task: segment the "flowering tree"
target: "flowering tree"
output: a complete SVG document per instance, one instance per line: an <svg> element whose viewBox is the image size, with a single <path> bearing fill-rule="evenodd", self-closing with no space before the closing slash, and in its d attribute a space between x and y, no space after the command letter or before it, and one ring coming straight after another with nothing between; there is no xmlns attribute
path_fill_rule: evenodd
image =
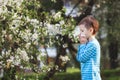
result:
<svg viewBox="0 0 120 80"><path fill-rule="evenodd" d="M62 16L64 11L64 7L61 11L56 11L52 10L51 12L46 11L41 3L41 1L37 0L5 0L7 1L2 0L1 3L2 4L0 7L0 43L0 64L1 70L2 68L4 72L3 79L7 80L10 79L17 79L18 77L18 75L16 73L17 67L24 69L29 68L35 71L35 70L38 66L36 65L39 63L38 60L42 61L43 59L44 61L45 54L41 53L38 49L37 45L51 46L56 43L59 44L60 41L62 41L62 39L58 38L57 34L64 36L65 35L69 35L67 36L71 38L74 36L72 35L73 31L75 22L74 21L72 18L66 18ZM54 4L54 2L56 1L52 0Z"/></svg>

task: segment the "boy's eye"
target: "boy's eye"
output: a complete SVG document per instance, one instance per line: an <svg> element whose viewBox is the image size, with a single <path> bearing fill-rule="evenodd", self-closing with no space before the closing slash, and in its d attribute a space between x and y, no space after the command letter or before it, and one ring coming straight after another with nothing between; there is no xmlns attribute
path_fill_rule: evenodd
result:
<svg viewBox="0 0 120 80"><path fill-rule="evenodd" d="M82 29L81 32L84 32Z"/></svg>

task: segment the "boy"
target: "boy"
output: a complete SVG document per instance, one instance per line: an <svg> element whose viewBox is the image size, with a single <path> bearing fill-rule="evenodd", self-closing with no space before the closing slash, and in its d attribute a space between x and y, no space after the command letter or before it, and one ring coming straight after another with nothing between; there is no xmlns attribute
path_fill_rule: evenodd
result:
<svg viewBox="0 0 120 80"><path fill-rule="evenodd" d="M92 16L88 16L84 18L84 20L83 18L79 24L80 31L80 35L79 36L81 45L79 46L77 55L76 56L77 62L78 60L81 64L81 76L82 80L101 80L100 73L100 68L99 70L100 66L100 47L99 43L95 37L96 34L98 30L99 26L99 24L97 20Z"/></svg>

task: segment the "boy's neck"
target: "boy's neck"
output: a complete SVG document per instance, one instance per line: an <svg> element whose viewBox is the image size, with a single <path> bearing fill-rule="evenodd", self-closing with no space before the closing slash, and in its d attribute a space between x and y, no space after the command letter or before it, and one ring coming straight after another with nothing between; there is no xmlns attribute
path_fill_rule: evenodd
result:
<svg viewBox="0 0 120 80"><path fill-rule="evenodd" d="M95 35L94 35L90 37L89 40L90 41L91 41L95 39Z"/></svg>

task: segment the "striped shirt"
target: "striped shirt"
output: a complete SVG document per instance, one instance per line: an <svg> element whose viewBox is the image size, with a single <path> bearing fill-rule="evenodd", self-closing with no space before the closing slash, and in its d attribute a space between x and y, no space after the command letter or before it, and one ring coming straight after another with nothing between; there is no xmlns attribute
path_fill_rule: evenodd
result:
<svg viewBox="0 0 120 80"><path fill-rule="evenodd" d="M81 64L81 74L82 80L101 80L100 73L100 68L99 70L100 66L100 46L98 41L96 40L98 39L94 39L94 40L87 42L89 43L79 45L78 50L77 57L76 55L77 62L78 60Z"/></svg>

